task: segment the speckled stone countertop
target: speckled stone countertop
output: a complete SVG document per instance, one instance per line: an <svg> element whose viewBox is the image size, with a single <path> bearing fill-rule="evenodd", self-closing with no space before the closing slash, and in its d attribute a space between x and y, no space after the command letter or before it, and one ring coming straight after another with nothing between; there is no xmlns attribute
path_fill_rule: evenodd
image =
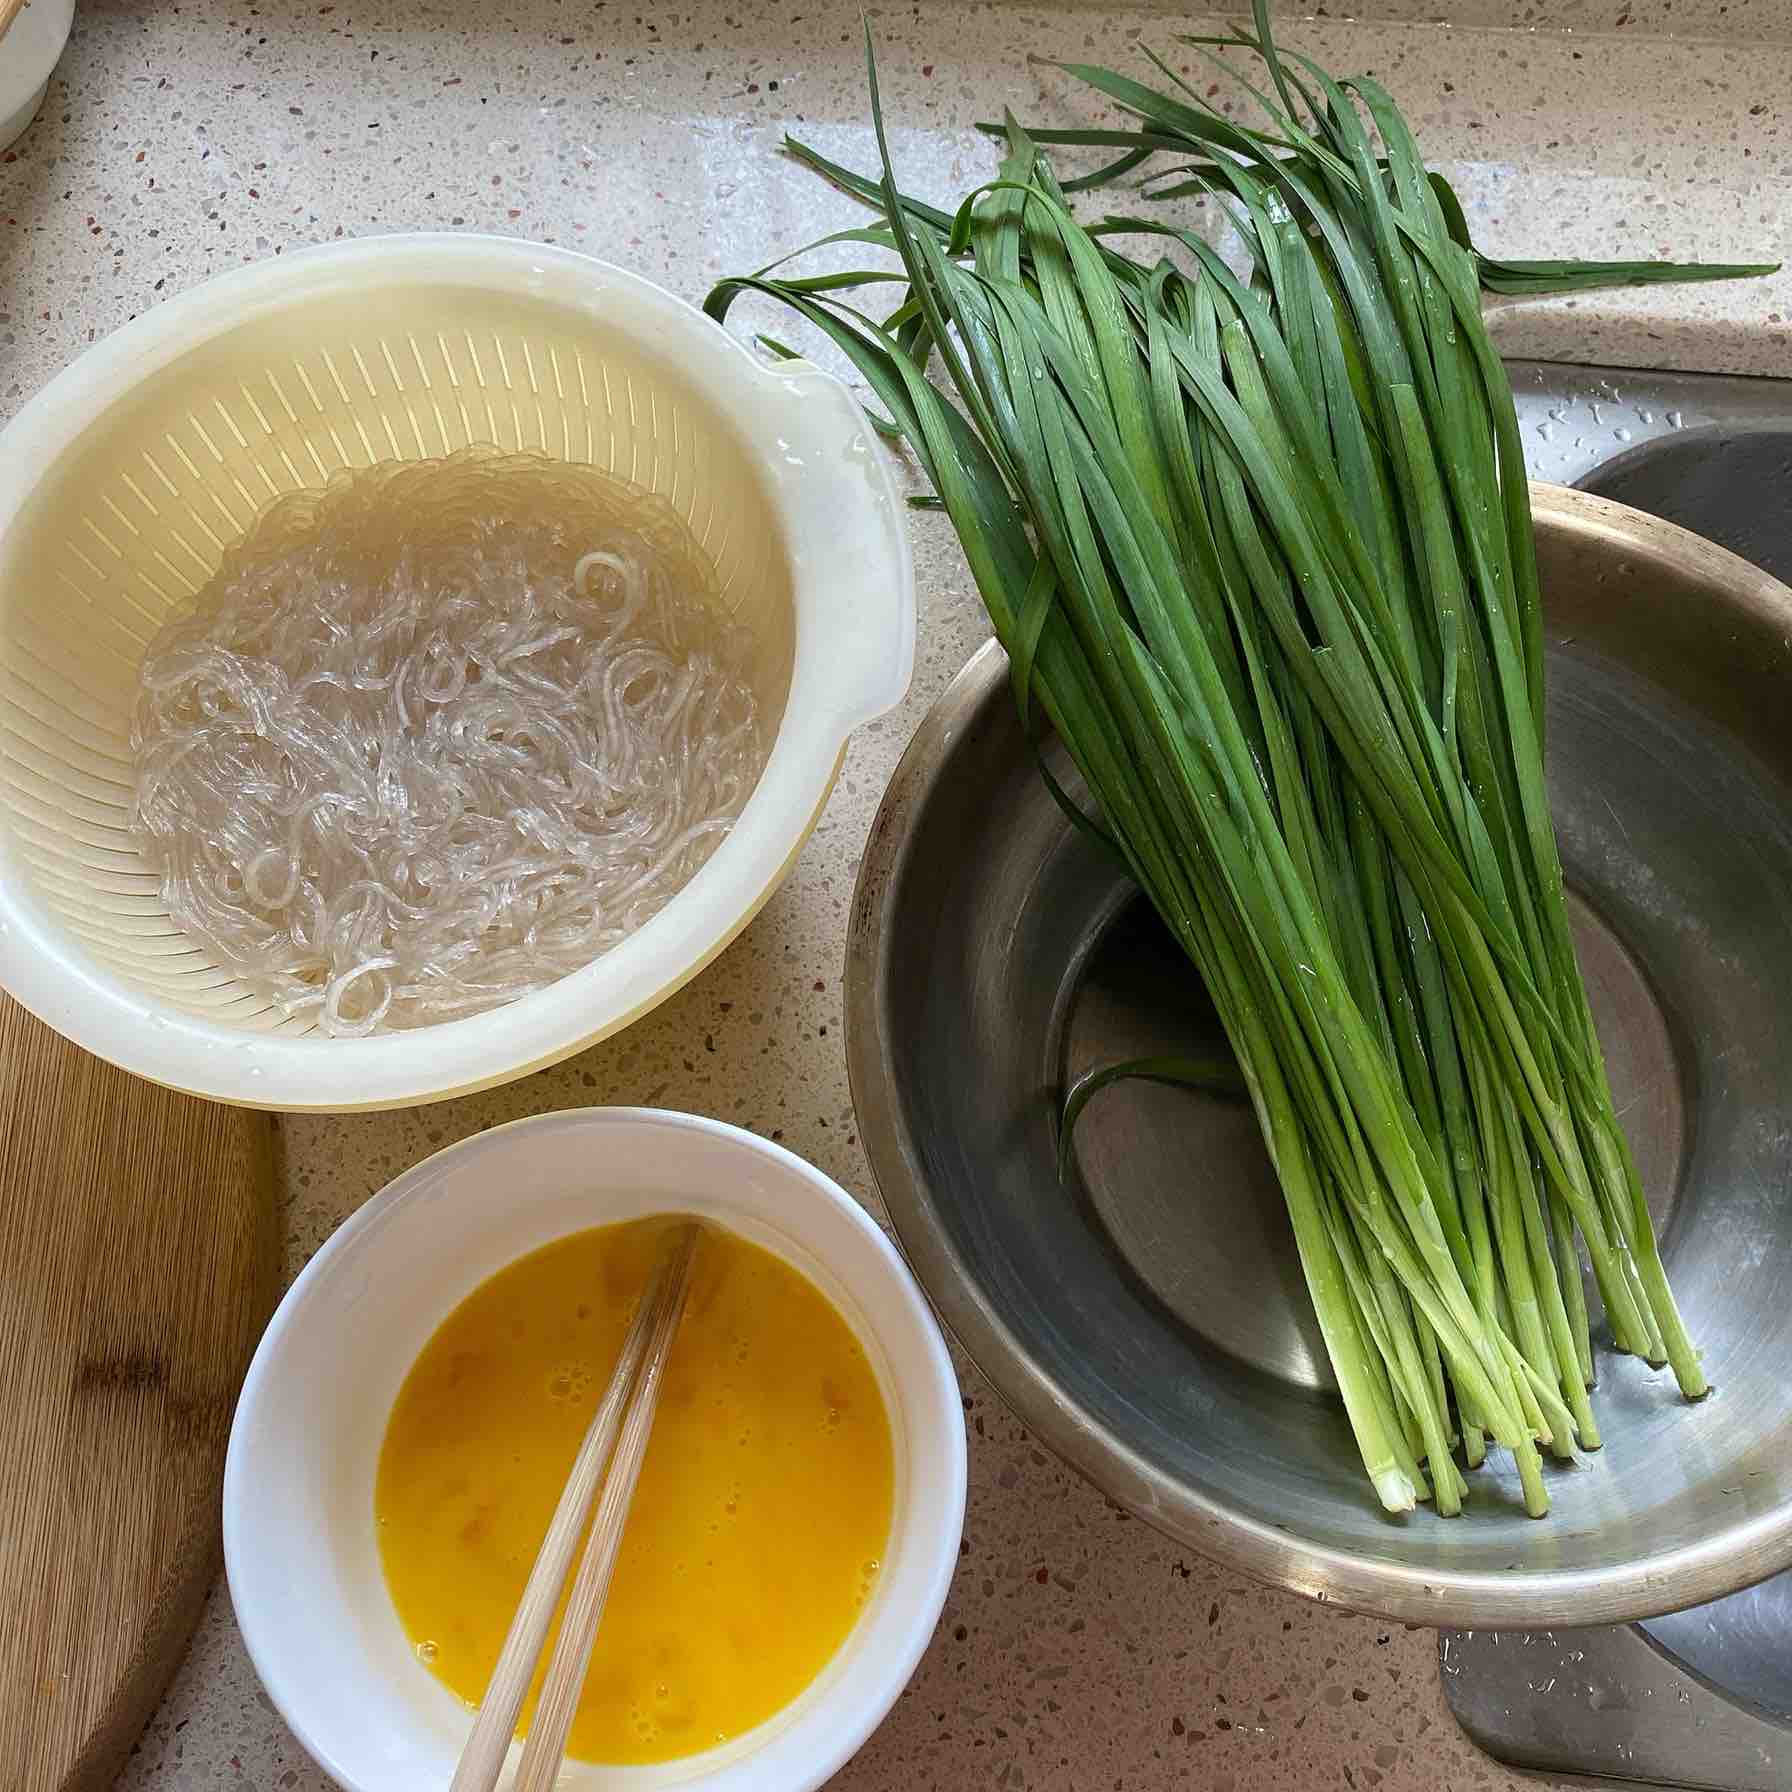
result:
<svg viewBox="0 0 1792 1792"><path fill-rule="evenodd" d="M433 226L494 231L587 247L687 294L857 218L850 203L778 157L779 130L797 119L829 154L868 162L856 2L746 0L380 0L87 0L41 121L0 166L0 418L89 342L168 294L242 261L332 237ZM972 1483L961 1571L932 1649L895 1713L835 1784L845 1792L958 1787L1449 1790L1518 1784L1463 1740L1440 1698L1433 1636L1321 1609L1221 1574L1120 1513L1033 1443L965 1366ZM1781 0L1386 1L1383 23L1306 22L1288 35L1340 68L1371 69L1401 97L1429 151L1459 183L1479 240L1492 252L1774 258L1792 241L1792 6ZM839 988L848 902L871 815L904 741L986 629L944 519L916 517L922 651L908 703L857 737L820 825L788 882L742 939L694 985L619 1038L510 1088L411 1113L284 1121L288 1270L393 1174L444 1143L524 1113L597 1102L661 1104L715 1114L783 1140L877 1207L847 1096ZM1008 99L1036 117L1081 105L1028 51L1125 63L1141 33L1163 44L1179 26L1169 14L906 0L876 16L897 155L916 190L943 193L989 165L972 121ZM1792 373L1792 274L1776 280L1502 309L1497 329L1513 353L1620 363ZM192 1652L121 1782L134 1792L220 1785L317 1792L326 1785L260 1693L219 1588ZM1426 22L1446 9L1470 28ZM1526 29L1475 28L1519 16Z"/></svg>

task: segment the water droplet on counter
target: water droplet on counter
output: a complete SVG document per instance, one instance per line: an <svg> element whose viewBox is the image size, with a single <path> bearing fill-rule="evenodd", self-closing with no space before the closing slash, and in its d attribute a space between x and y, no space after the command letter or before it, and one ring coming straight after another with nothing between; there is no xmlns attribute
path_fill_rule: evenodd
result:
<svg viewBox="0 0 1792 1792"><path fill-rule="evenodd" d="M1629 443L1632 439L1632 431L1625 427L1618 427L1613 430L1614 439L1622 443Z"/></svg>
<svg viewBox="0 0 1792 1792"><path fill-rule="evenodd" d="M1677 430L1684 426L1683 412L1676 410L1669 410L1665 416L1665 420L1670 428Z"/></svg>

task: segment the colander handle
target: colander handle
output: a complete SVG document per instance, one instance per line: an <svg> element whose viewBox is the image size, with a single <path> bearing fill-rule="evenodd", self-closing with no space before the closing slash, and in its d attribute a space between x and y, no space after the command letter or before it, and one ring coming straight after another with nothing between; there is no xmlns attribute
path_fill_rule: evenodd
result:
<svg viewBox="0 0 1792 1792"><path fill-rule="evenodd" d="M778 486L797 582L812 581L820 613L826 616L826 673L821 701L842 736L893 708L907 692L915 658L916 600L906 506L886 452L860 405L840 379L804 360L792 360L762 371L778 387Z"/></svg>

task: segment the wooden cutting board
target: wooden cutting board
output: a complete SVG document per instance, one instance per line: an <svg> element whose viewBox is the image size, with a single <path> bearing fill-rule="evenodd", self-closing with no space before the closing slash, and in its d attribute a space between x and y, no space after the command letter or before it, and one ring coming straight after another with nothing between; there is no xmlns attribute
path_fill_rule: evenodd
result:
<svg viewBox="0 0 1792 1792"><path fill-rule="evenodd" d="M167 1091L101 1063L0 995L0 1786L8 1792L97 1792L109 1786L180 1660L220 1561L220 1495L225 1448L236 1394L278 1287L273 1120Z"/></svg>

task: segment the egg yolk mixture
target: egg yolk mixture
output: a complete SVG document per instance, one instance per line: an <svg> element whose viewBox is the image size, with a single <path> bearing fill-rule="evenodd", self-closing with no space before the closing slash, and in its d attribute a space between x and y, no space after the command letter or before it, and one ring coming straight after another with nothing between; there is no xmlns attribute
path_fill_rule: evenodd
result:
<svg viewBox="0 0 1792 1792"><path fill-rule="evenodd" d="M873 1588L891 1524L893 1470L891 1430L874 1374L852 1330L826 1297L799 1271L745 1239L713 1229L704 1238L568 1749L586 1761L645 1764L709 1749L765 1721L802 1692L843 1642ZM608 1383L638 1296L654 1270L668 1221L650 1220L575 1233L517 1261L478 1287L436 1331L406 1379L389 1420L376 1479L375 1514L387 1583L404 1629L429 1669L470 1704L480 1700L587 1425Z"/></svg>

